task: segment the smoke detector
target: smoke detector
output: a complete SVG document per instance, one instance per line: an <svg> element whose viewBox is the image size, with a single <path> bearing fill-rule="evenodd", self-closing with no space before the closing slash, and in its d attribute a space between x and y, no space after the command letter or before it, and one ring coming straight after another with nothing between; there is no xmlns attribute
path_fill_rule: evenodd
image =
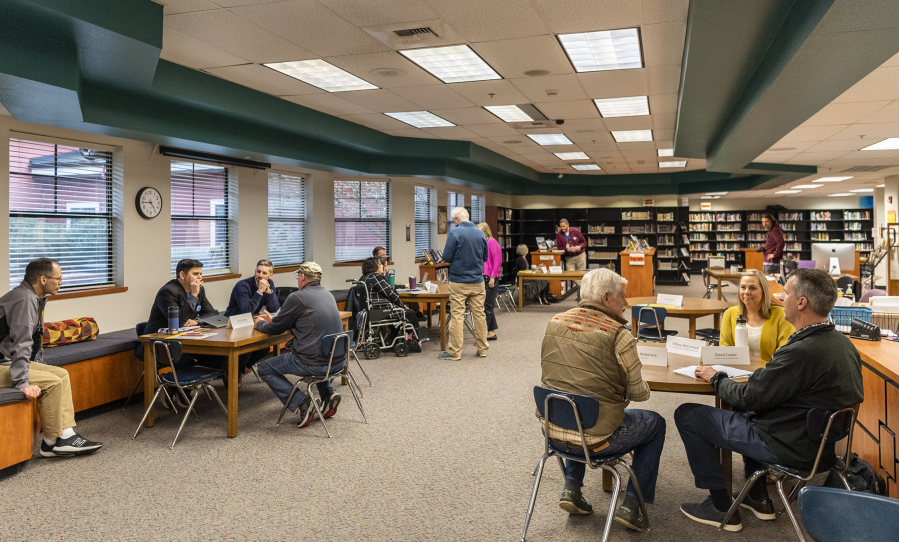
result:
<svg viewBox="0 0 899 542"><path fill-rule="evenodd" d="M532 70L528 70L522 73L530 77L538 77L548 75L552 72L550 70L542 69L534 69Z"/></svg>
<svg viewBox="0 0 899 542"><path fill-rule="evenodd" d="M372 69L369 73L383 77L396 77L404 75L407 73L405 70L397 68L375 68L377 69Z"/></svg>

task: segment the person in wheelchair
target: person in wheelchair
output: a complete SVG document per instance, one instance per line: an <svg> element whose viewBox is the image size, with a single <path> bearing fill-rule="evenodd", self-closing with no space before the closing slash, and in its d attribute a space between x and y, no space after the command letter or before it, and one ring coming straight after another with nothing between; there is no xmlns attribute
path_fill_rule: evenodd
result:
<svg viewBox="0 0 899 542"><path fill-rule="evenodd" d="M367 294L370 298L365 301L369 312L369 326L376 323L379 330L381 347L390 347L400 340L406 338L417 342L421 340L417 324L418 320L414 311L405 306L394 289L390 285L384 276L385 268L383 260L377 257L372 257L363 261L362 268L362 275L358 282L364 283ZM392 321L395 325L387 325Z"/></svg>

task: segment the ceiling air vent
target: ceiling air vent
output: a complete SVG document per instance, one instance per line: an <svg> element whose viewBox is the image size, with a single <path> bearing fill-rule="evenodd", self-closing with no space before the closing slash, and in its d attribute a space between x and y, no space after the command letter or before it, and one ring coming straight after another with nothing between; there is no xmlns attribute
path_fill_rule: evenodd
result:
<svg viewBox="0 0 899 542"><path fill-rule="evenodd" d="M847 169L842 171L844 173L850 172L853 173L877 172L893 167L897 166L888 165L886 166L858 166Z"/></svg>
<svg viewBox="0 0 899 542"><path fill-rule="evenodd" d="M405 38L423 34L429 34L435 37L440 37L429 27L421 27L423 28L402 29L393 31L397 36Z"/></svg>
<svg viewBox="0 0 899 542"><path fill-rule="evenodd" d="M404 50L428 47L436 47L454 45L466 43L465 39L449 25L440 19L432 19L428 20L410 21L363 28L361 29L393 50Z"/></svg>
<svg viewBox="0 0 899 542"><path fill-rule="evenodd" d="M555 128L556 126L555 122L550 120L544 120L542 121L537 121L517 122L509 123L513 128L521 130L532 129Z"/></svg>

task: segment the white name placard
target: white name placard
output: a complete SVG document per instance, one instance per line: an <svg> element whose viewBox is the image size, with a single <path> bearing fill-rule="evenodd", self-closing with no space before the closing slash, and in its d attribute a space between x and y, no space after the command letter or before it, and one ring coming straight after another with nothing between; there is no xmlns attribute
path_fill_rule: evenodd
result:
<svg viewBox="0 0 899 542"><path fill-rule="evenodd" d="M629 266L645 266L645 255L642 253L630 253L629 256Z"/></svg>
<svg viewBox="0 0 899 542"><path fill-rule="evenodd" d="M561 274L562 272L562 267L560 266L550 266L549 269L549 273L552 274Z"/></svg>
<svg viewBox="0 0 899 542"><path fill-rule="evenodd" d="M543 260L554 261L555 257L550 255L548 256L546 256L542 255L538 258L543 261Z"/></svg>
<svg viewBox="0 0 899 542"><path fill-rule="evenodd" d="M702 348L702 353L701 357L703 365L716 365L720 364L735 365L750 365L749 346L739 347L706 346Z"/></svg>
<svg viewBox="0 0 899 542"><path fill-rule="evenodd" d="M429 281L424 283L426 284L424 285L426 289L429 293L436 293L438 290L438 285Z"/></svg>
<svg viewBox="0 0 899 542"><path fill-rule="evenodd" d="M637 345L637 352L640 360L643 365L658 366L667 366L667 350L663 348L647 346L641 346Z"/></svg>
<svg viewBox="0 0 899 542"><path fill-rule="evenodd" d="M660 305L672 305L678 307L682 306L683 299L683 295L663 294L661 293L657 295L657 299L656 303Z"/></svg>
<svg viewBox="0 0 899 542"><path fill-rule="evenodd" d="M229 317L229 320L227 328L232 329L238 329L246 327L254 327L254 322L253 317L251 313L246 313Z"/></svg>
<svg viewBox="0 0 899 542"><path fill-rule="evenodd" d="M700 340L685 338L679 338L674 336L670 336L667 338L666 347L668 352L697 358L701 358L702 350L706 344L704 341Z"/></svg>

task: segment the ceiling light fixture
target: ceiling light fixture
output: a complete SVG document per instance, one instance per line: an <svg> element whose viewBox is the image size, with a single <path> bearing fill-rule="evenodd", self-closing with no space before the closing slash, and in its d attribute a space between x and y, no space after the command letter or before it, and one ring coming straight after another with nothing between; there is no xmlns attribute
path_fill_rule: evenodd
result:
<svg viewBox="0 0 899 542"><path fill-rule="evenodd" d="M547 117L540 112L533 104L523 104L519 105L483 106L483 108L496 116L506 122L526 122L547 120Z"/></svg>
<svg viewBox="0 0 899 542"><path fill-rule="evenodd" d="M673 148L668 148L670 149L658 149L658 157L673 157Z"/></svg>
<svg viewBox="0 0 899 542"><path fill-rule="evenodd" d="M413 111L407 112L384 113L388 116L417 128L451 127L456 125L436 115L427 111Z"/></svg>
<svg viewBox="0 0 899 542"><path fill-rule="evenodd" d="M629 97L602 99L595 99L593 100L603 118L631 116L636 116L649 115L650 113L647 95Z"/></svg>
<svg viewBox="0 0 899 542"><path fill-rule="evenodd" d="M863 148L860 150L894 150L899 149L899 138L889 138L883 140L879 142Z"/></svg>
<svg viewBox="0 0 899 542"><path fill-rule="evenodd" d="M574 143L562 134L533 134L535 135L528 134L527 136L535 142L542 146L553 145L571 145Z"/></svg>
<svg viewBox="0 0 899 542"><path fill-rule="evenodd" d="M836 194L831 194L827 196L830 197L837 197L848 196L852 196L855 194L849 193L834 193Z"/></svg>
<svg viewBox="0 0 899 542"><path fill-rule="evenodd" d="M589 160L589 156L583 152L569 152L565 153L553 153L562 160Z"/></svg>
<svg viewBox="0 0 899 542"><path fill-rule="evenodd" d="M777 194L794 194L799 193L802 191L800 190L783 190L775 192Z"/></svg>
<svg viewBox="0 0 899 542"><path fill-rule="evenodd" d="M718 199L721 197L719 196L704 195L699 198L701 199Z"/></svg>
<svg viewBox="0 0 899 542"><path fill-rule="evenodd" d="M617 30L582 33L562 34L557 36L577 73L610 70L643 68L639 32L637 28L629 28Z"/></svg>
<svg viewBox="0 0 899 542"><path fill-rule="evenodd" d="M704 195L713 196L720 196L725 195L729 192L723 191L725 192L715 192L707 193Z"/></svg>
<svg viewBox="0 0 899 542"><path fill-rule="evenodd" d="M676 168L685 167L687 162L686 160L682 161L667 161L659 162L658 165L659 168Z"/></svg>
<svg viewBox="0 0 899 542"><path fill-rule="evenodd" d="M885 186L885 184L879 184L881 185L876 185L876 188L884 188Z"/></svg>
<svg viewBox="0 0 899 542"><path fill-rule="evenodd" d="M330 92L340 92L377 89L381 88L374 85L321 59L297 61L263 64L267 67L321 89Z"/></svg>
<svg viewBox="0 0 899 542"><path fill-rule="evenodd" d="M601 170L600 166L593 164L576 164L571 166L578 171Z"/></svg>
<svg viewBox="0 0 899 542"><path fill-rule="evenodd" d="M467 45L457 45L453 46L417 49L398 51L403 55L416 64L445 83L453 83L501 79L503 78Z"/></svg>
<svg viewBox="0 0 899 542"><path fill-rule="evenodd" d="M853 176L845 176L843 177L825 177L813 180L812 182L818 183L829 182L838 182L854 178Z"/></svg>
<svg viewBox="0 0 899 542"><path fill-rule="evenodd" d="M611 132L616 142L620 143L627 142L641 142L652 141L652 130L631 130L629 131L613 131Z"/></svg>
<svg viewBox="0 0 899 542"><path fill-rule="evenodd" d="M874 188L861 188L863 189L858 189L850 190L850 192L857 193L865 193L874 192Z"/></svg>
<svg viewBox="0 0 899 542"><path fill-rule="evenodd" d="M824 185L818 184L805 184L801 185L797 185L791 188L798 189L813 189L822 187Z"/></svg>

